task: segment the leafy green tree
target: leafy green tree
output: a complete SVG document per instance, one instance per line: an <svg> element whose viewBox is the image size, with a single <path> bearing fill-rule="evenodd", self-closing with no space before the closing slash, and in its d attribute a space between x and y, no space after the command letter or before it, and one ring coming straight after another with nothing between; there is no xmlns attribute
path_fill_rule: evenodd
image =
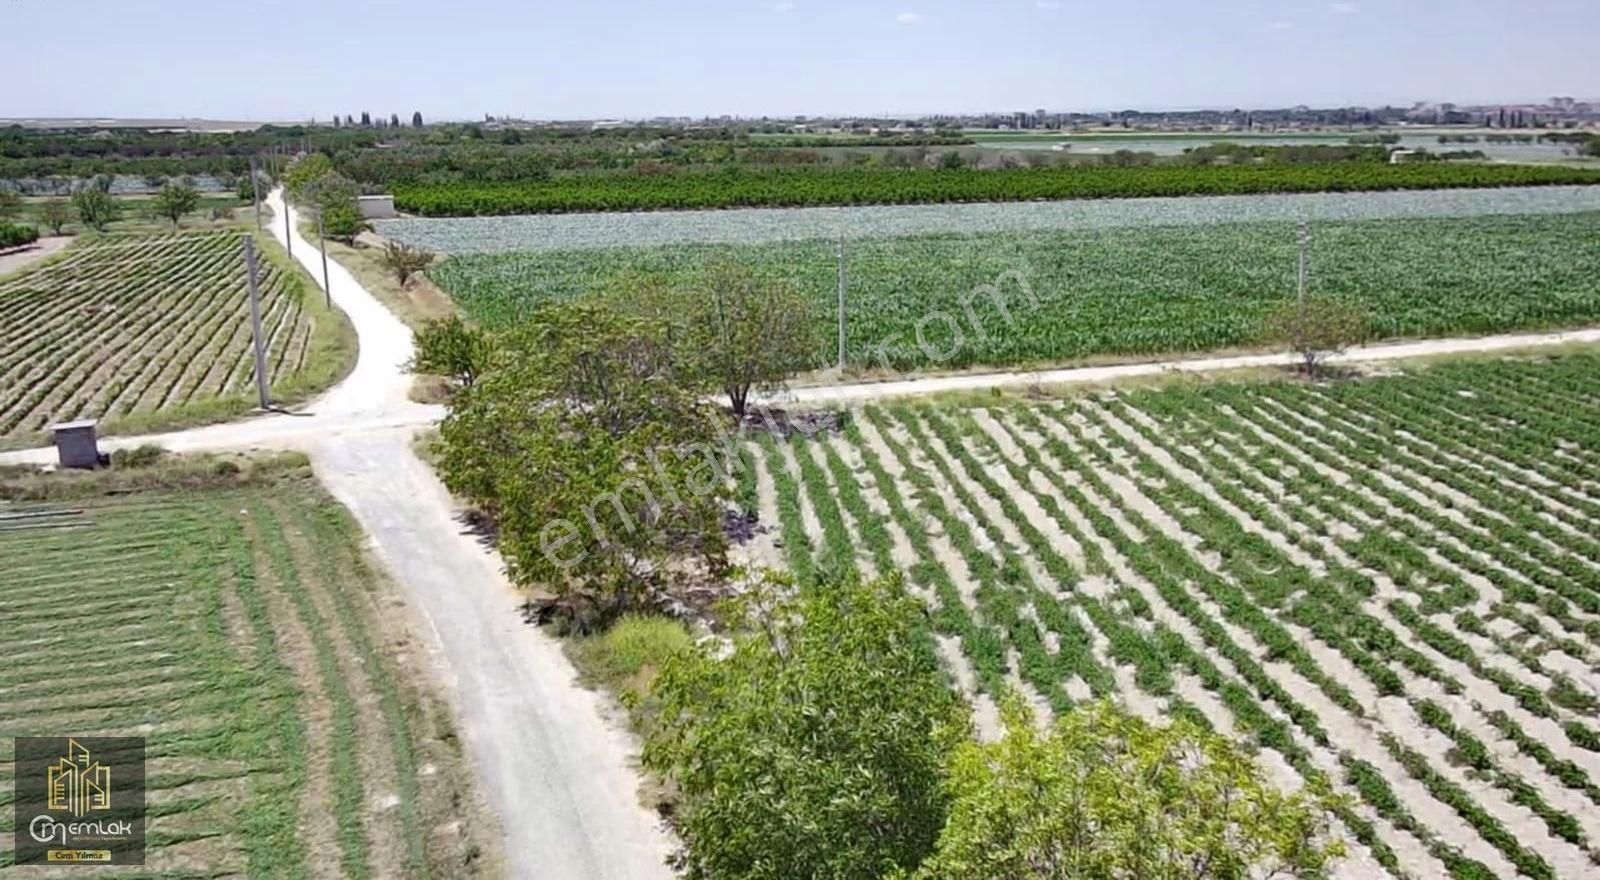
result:
<svg viewBox="0 0 1600 880"><path fill-rule="evenodd" d="M80 221L86 227L103 232L109 224L120 218L122 213L122 205L104 189L94 186L78 190L72 197L72 203Z"/></svg>
<svg viewBox="0 0 1600 880"><path fill-rule="evenodd" d="M785 279L758 279L737 263L725 261L714 264L685 288L676 288L659 276L628 274L612 281L600 295L620 309L661 323L678 354L680 371L706 390L724 393L736 418L744 418L752 392L778 389L787 378L812 366L812 360L822 341L813 314L813 304Z"/></svg>
<svg viewBox="0 0 1600 880"><path fill-rule="evenodd" d="M20 213L22 205L22 198L16 191L0 186L0 221L10 220Z"/></svg>
<svg viewBox="0 0 1600 880"><path fill-rule="evenodd" d="M786 280L758 281L737 265L723 264L712 268L706 279L705 288L690 299L692 326L698 332L693 340L709 382L727 396L734 415L743 420L752 390L767 391L779 387L788 377L809 367L821 341L810 300Z"/></svg>
<svg viewBox="0 0 1600 880"><path fill-rule="evenodd" d="M658 324L589 301L542 305L519 327L497 338L489 369L456 395L441 427L443 476L451 489L483 508L498 522L500 545L514 582L555 596L547 607L564 625L584 630L627 610L654 604L687 579L726 572L726 544L721 521L731 451L718 449L714 412L674 373L672 352ZM693 573L685 562L698 556L705 568Z"/></svg>
<svg viewBox="0 0 1600 880"><path fill-rule="evenodd" d="M770 601L788 586L781 581L752 591L744 606L752 613L726 659L707 647L669 660L653 687L661 710L644 750L644 764L673 783L680 794L673 821L685 844L684 865L688 878L876 880L894 872L914 869L932 850L944 822L945 798L940 785L940 763L950 744L969 735L966 709L945 682L929 637L923 607L893 578L870 583L823 586L797 599Z"/></svg>
<svg viewBox="0 0 1600 880"><path fill-rule="evenodd" d="M1151 725L1102 701L1065 714L1047 734L1038 733L1026 705L1013 694L1003 700L1004 739L995 744L963 742L952 753L948 769L949 816L934 853L913 876L920 880L1065 880L1069 878L1132 877L1162 880L1322 876L1331 861L1344 854L1342 842L1330 839L1331 809L1338 801L1325 790L1285 795L1270 785L1249 755L1225 737L1178 718L1167 726Z"/></svg>
<svg viewBox="0 0 1600 880"><path fill-rule="evenodd" d="M1264 337L1269 342L1286 347L1300 358L1303 371L1313 378L1319 374L1327 358L1363 341L1367 335L1368 318L1360 308L1337 299L1321 295L1309 295L1294 301L1285 303L1269 313L1264 322Z"/></svg>
<svg viewBox="0 0 1600 880"><path fill-rule="evenodd" d="M58 199L53 199L44 203L41 209L40 219L42 223L50 228L55 235L61 235L66 225L70 222L72 214L69 205L65 201Z"/></svg>
<svg viewBox="0 0 1600 880"><path fill-rule="evenodd" d="M349 178L332 171L331 167L320 176L300 183L301 200L321 216L324 235L337 240L350 241L368 226L360 214L359 202L360 186Z"/></svg>
<svg viewBox="0 0 1600 880"><path fill-rule="evenodd" d="M487 369L493 350L493 341L484 330L468 326L458 315L445 319L428 322L416 335L416 355L411 366L412 372L449 377L459 388L470 388Z"/></svg>
<svg viewBox="0 0 1600 880"><path fill-rule="evenodd" d="M194 188L186 185L169 183L163 187L152 200L152 208L159 216L167 217L176 227L184 215L198 208L200 201L200 193Z"/></svg>
<svg viewBox="0 0 1600 880"><path fill-rule="evenodd" d="M321 153L311 153L296 160L282 175L289 199L298 204L308 204L310 196L310 187L335 171L328 156Z"/></svg>

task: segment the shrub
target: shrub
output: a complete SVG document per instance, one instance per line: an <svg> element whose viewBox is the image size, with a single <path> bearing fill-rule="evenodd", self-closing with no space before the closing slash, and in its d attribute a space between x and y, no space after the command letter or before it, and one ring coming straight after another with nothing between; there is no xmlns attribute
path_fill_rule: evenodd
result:
<svg viewBox="0 0 1600 880"><path fill-rule="evenodd" d="M1312 295L1285 304L1270 312L1264 321L1264 336L1267 341L1284 346L1301 358L1303 370L1310 376L1316 376L1326 358L1362 341L1365 337L1368 320L1366 315L1357 307L1326 296Z"/></svg>
<svg viewBox="0 0 1600 880"><path fill-rule="evenodd" d="M15 191L4 187L0 187L0 222L6 221L20 213L22 204L21 196Z"/></svg>
<svg viewBox="0 0 1600 880"><path fill-rule="evenodd" d="M31 244L37 240L38 232L36 228L30 226L16 225L0 222L0 248L8 248Z"/></svg>
<svg viewBox="0 0 1600 880"><path fill-rule="evenodd" d="M163 448L154 444L143 444L130 449L118 449L111 454L111 463L114 468L141 468L151 466L161 461L167 454Z"/></svg>
<svg viewBox="0 0 1600 880"><path fill-rule="evenodd" d="M383 264L394 273L402 287L407 284L411 276L427 269L433 262L435 254L401 243L389 242L385 246L382 258Z"/></svg>
<svg viewBox="0 0 1600 880"><path fill-rule="evenodd" d="M1037 733L1030 711L1014 693L1001 700L1005 734L1000 743L963 742L952 752L946 775L951 810L934 854L915 875L920 880L986 880L995 876L1025 880L1065 877L1231 878L1253 876L1321 877L1331 860L1343 854L1343 844L1329 839L1332 811L1340 803L1323 788L1292 795L1279 793L1247 754L1230 740L1179 717L1166 726L1151 725L1103 701L1066 713L1047 734Z"/></svg>
<svg viewBox="0 0 1600 880"><path fill-rule="evenodd" d="M471 387L479 376L487 369L492 350L492 341L484 331L467 326L458 316L429 322L416 336L416 356L410 368L413 372L448 377L460 387Z"/></svg>

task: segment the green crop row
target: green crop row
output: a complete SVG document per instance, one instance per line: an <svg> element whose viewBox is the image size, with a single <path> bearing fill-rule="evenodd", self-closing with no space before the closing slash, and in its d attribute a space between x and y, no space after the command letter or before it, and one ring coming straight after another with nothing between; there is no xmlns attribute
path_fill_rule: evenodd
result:
<svg viewBox="0 0 1600 880"><path fill-rule="evenodd" d="M848 361L857 368L1008 366L1069 361L1099 356L1137 356L1204 351L1259 344L1265 315L1294 295L1297 258L1295 225L1281 221L1087 230L867 239L848 244ZM1312 290L1355 304L1366 313L1372 337L1405 338L1582 324L1600 319L1600 248L1600 212L1578 214L1350 221L1318 225L1310 253ZM486 326L509 326L541 302L578 297L648 273L690 292L698 288L709 266L732 258L758 278L790 282L811 299L819 333L832 347L837 311L837 244L810 241L738 246L692 245L457 256L429 273L473 318ZM831 362L830 352L819 344L817 362Z"/></svg>
<svg viewBox="0 0 1600 880"><path fill-rule="evenodd" d="M650 175L593 175L504 184L429 184L395 186L396 206L402 211L429 216L452 216L708 208L1019 201L1055 199L1315 192L1338 192L1598 183L1600 175L1587 170L1547 166L1468 164L1430 164L1329 163L1325 164L1203 167L1184 166L1020 168L995 170L957 169L867 169L752 171Z"/></svg>

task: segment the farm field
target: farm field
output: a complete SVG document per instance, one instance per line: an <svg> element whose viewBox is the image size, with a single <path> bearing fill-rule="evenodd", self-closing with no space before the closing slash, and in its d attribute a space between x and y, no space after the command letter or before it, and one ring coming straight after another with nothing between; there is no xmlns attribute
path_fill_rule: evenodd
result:
<svg viewBox="0 0 1600 880"><path fill-rule="evenodd" d="M0 595L6 625L0 636L0 747L8 796L12 737L84 732L146 738L148 818L146 864L117 877L465 877L480 873L466 849L495 836L476 811L446 705L438 701L393 587L364 561L359 527L316 486L300 464L265 484L61 502L0 504L0 558L6 560ZM0 869L11 863L12 816L0 812ZM25 528L17 513L62 510L48 528ZM29 868L42 877L72 877L78 870Z"/></svg>
<svg viewBox="0 0 1600 880"><path fill-rule="evenodd" d="M849 288L848 352L852 366L904 368L1026 365L1088 358L1193 352L1257 344L1262 316L1296 290L1297 226L1289 221L866 239L847 241ZM1315 224L1311 258L1312 290L1362 304L1369 311L1373 332L1380 337L1431 336L1577 324L1600 319L1600 252L1591 245L1600 230L1600 211L1579 214L1340 221ZM817 302L816 321L829 329L817 362L830 362L837 297L837 242L813 241L739 246L697 245L458 256L430 271L430 276L473 318L489 327L508 324L541 300L579 296L634 273L659 273L677 284L692 285L707 265L732 258L759 276L789 280ZM1010 321L994 295L974 295L977 287L998 283ZM1037 300L1025 294L1008 273L1020 273Z"/></svg>
<svg viewBox="0 0 1600 880"><path fill-rule="evenodd" d="M1600 842L1600 355L1574 354L1536 360L1440 364L1406 375L1317 386L1291 382L1197 384L978 406L899 404L855 411L843 432L747 446L741 494L771 530L744 549L748 561L787 568L802 582L839 574L901 571L926 604L952 676L992 725L996 692L1018 687L1046 717L1108 694L1145 717L1186 716L1259 746L1262 766L1285 788L1324 779L1353 799L1339 817L1353 848L1347 876L1593 877Z"/></svg>
<svg viewBox="0 0 1600 880"><path fill-rule="evenodd" d="M1521 188L1402 191L1379 193L1317 193L975 204L683 211L380 220L373 225L383 236L432 251L451 254L555 250L690 243L752 244L845 236L848 240L877 237L1119 228L1140 226L1261 221L1332 221L1525 214L1558 214L1600 210L1600 187L1552 186Z"/></svg>
<svg viewBox="0 0 1600 880"><path fill-rule="evenodd" d="M0 279L0 442L32 437L53 422L94 416L128 430L232 416L255 406L246 274L241 253L241 231L237 230L100 236L82 240L58 257ZM329 313L307 279L259 237L263 324L274 397L281 402L302 397L333 383L354 360L354 336L343 314Z"/></svg>
<svg viewBox="0 0 1600 880"><path fill-rule="evenodd" d="M710 208L977 202L1298 192L1366 192L1391 190L1600 184L1600 171L1544 166L1424 163L1393 165L1360 161L1303 165L1195 167L1181 166L918 170L858 168L816 171L730 171L657 175L579 175L522 183L405 184L393 187L397 209L426 216L454 216Z"/></svg>

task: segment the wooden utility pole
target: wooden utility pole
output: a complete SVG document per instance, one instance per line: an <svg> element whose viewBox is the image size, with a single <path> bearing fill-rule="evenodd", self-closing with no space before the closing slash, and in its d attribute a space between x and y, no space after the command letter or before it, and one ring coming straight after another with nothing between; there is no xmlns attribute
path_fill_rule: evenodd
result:
<svg viewBox="0 0 1600 880"><path fill-rule="evenodd" d="M847 296L848 282L847 265L844 233L841 232L838 247L838 369L842 374L846 367L847 333Z"/></svg>
<svg viewBox="0 0 1600 880"><path fill-rule="evenodd" d="M319 239L319 247L321 254L321 262L324 281L325 301L327 308L331 313L331 287L329 279L328 261L326 251L324 227L322 211L318 209L317 214L317 224Z"/></svg>
<svg viewBox="0 0 1600 880"><path fill-rule="evenodd" d="M1299 302L1303 305L1308 293L1309 249L1311 241L1311 234L1309 221L1303 220L1300 225L1299 238L1298 291Z"/></svg>
<svg viewBox="0 0 1600 880"><path fill-rule="evenodd" d="M252 325L252 335L257 389L260 407L264 409L270 408L269 385L266 367L257 275L257 263L252 235L244 235L243 240L243 250L248 279L249 307Z"/></svg>
<svg viewBox="0 0 1600 880"><path fill-rule="evenodd" d="M250 161L250 171L255 219L258 232L262 231L262 220L259 188L258 159L253 156Z"/></svg>

